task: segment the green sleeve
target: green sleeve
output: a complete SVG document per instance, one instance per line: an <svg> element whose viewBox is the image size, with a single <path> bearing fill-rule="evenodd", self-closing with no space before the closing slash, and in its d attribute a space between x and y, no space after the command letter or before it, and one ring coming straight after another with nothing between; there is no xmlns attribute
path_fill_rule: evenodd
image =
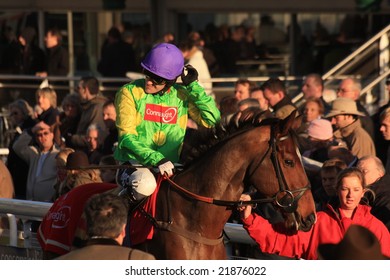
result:
<svg viewBox="0 0 390 280"><path fill-rule="evenodd" d="M160 153L146 146L140 141L139 141L137 136L132 134L127 134L122 136L118 140L118 145L119 149L126 150L135 157L136 160L143 165L148 166L156 166L158 162L162 160L165 156Z"/></svg>
<svg viewBox="0 0 390 280"><path fill-rule="evenodd" d="M216 123L220 121L220 112L216 105L215 100L211 96L207 95L203 87L197 82L193 82L186 87L189 103L188 115L199 125L206 127L213 127Z"/></svg>

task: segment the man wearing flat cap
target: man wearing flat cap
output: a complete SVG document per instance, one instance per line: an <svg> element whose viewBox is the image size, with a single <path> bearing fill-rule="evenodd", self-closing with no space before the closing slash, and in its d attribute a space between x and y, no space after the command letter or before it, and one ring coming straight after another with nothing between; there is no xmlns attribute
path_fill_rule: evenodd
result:
<svg viewBox="0 0 390 280"><path fill-rule="evenodd" d="M358 117L364 115L363 113L357 110L356 103L352 99L348 98L339 97L333 101L331 111L324 118L330 119L332 123L337 129L334 133L335 138L343 140L347 145L352 154L360 158L364 156L371 155L376 156L375 147L372 139L367 132L363 129L360 121Z"/></svg>

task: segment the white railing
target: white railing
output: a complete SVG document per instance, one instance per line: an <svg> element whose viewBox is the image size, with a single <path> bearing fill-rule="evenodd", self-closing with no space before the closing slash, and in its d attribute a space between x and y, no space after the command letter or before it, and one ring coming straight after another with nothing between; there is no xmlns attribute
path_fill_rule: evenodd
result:
<svg viewBox="0 0 390 280"><path fill-rule="evenodd" d="M331 69L321 77L325 80L331 76L332 76L343 67L349 63L356 58L356 56L363 52L365 50L376 42L381 39L382 36L387 35L389 35L386 33L390 32L390 25L389 25L379 32L365 43L362 45L352 53Z"/></svg>
<svg viewBox="0 0 390 280"><path fill-rule="evenodd" d="M383 55L388 56L388 38L390 33L390 24L383 29L355 50L327 72L321 76L326 85L334 80L341 80L345 78L350 77L350 75L345 75L343 71L344 67L347 67L356 62L367 52L371 49L377 49L379 55ZM385 61L379 62L379 64L383 63L387 64L383 67L378 67L377 77L361 90L361 95L369 93L372 88L382 82L384 83L385 78L389 73L389 66L388 64L389 58L387 57ZM301 92L293 98L293 102L296 103L300 101L303 97L303 93ZM382 49L380 41L386 39L387 43L386 47ZM387 94L380 93L380 99L387 98ZM384 91L384 88L380 91Z"/></svg>
<svg viewBox="0 0 390 280"><path fill-rule="evenodd" d="M17 243L19 234L17 224L19 218L23 223L23 232L24 248L31 248L33 244L37 244L36 240L33 240L35 234L32 234L30 229L31 221L41 221L44 216L52 205L51 203L47 203L14 199L10 199L0 198L0 216L6 217L8 218L9 226L8 234L9 236L9 245L17 247Z"/></svg>

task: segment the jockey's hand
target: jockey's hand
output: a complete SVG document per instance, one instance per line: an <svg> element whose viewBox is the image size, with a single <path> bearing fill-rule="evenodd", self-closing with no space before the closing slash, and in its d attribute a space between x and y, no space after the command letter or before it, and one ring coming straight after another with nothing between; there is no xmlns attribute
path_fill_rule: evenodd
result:
<svg viewBox="0 0 390 280"><path fill-rule="evenodd" d="M166 159L164 159L160 161L157 166L161 175L165 175L169 177L171 177L172 176L174 172L174 168L175 168L172 162Z"/></svg>
<svg viewBox="0 0 390 280"><path fill-rule="evenodd" d="M193 82L198 80L198 73L196 69L192 66L189 64L184 67L183 72L181 75L181 78L184 85L187 86ZM187 73L185 76L185 71L187 71Z"/></svg>

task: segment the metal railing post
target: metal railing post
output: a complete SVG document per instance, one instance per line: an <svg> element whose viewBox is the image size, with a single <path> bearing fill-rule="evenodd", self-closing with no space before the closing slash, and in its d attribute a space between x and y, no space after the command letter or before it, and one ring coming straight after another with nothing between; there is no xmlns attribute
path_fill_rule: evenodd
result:
<svg viewBox="0 0 390 280"><path fill-rule="evenodd" d="M17 221L15 215L7 213L9 214L7 214L9 225L9 245L12 246L16 247L17 245L18 234L17 227Z"/></svg>

